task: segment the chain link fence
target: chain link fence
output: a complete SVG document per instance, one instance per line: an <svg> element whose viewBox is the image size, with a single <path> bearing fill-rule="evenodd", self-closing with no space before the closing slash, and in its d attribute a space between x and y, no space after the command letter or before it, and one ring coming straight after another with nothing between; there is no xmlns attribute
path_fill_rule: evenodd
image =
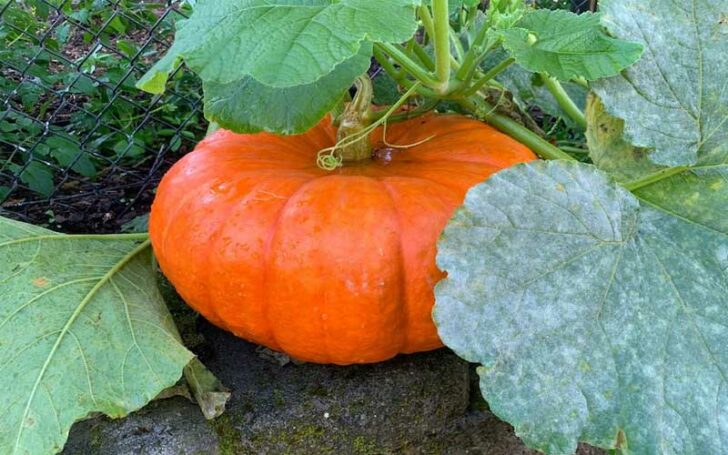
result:
<svg viewBox="0 0 728 455"><path fill-rule="evenodd" d="M147 212L160 178L173 162L193 147L204 134L206 123L202 115L201 85L198 79L183 68L174 75L168 91L162 96L151 96L136 89L134 85L148 67L166 51L173 39L175 21L190 15L191 5L183 1L156 2L141 0L0 0L0 214L67 232L116 232L136 216ZM541 7L569 9L580 12L596 8L595 0L535 0Z"/></svg>
<svg viewBox="0 0 728 455"><path fill-rule="evenodd" d="M0 198L3 214L72 232L118 230L121 224L148 209L153 190L164 171L203 135L205 126L201 111L201 88L197 78L181 69L174 77L169 92L155 98L138 90L133 86L148 67L166 51L173 37L174 22L189 13L189 5L180 2L164 3L117 0L9 0L0 9Z"/></svg>

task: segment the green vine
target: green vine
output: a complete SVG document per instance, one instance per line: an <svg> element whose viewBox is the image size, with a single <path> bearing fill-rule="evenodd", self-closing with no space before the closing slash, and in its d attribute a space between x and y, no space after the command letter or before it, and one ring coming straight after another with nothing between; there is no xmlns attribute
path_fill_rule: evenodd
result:
<svg viewBox="0 0 728 455"><path fill-rule="evenodd" d="M584 129L586 129L586 119L583 112L579 108L570 97L558 80L543 73L541 76L545 86L555 99L564 112L577 124Z"/></svg>
<svg viewBox="0 0 728 455"><path fill-rule="evenodd" d="M648 186L675 175L684 172L690 168L686 166L677 166L674 167L663 169L645 176L638 179L623 183L621 185L631 191L633 191Z"/></svg>
<svg viewBox="0 0 728 455"><path fill-rule="evenodd" d="M486 122L507 133L515 139L527 146L543 159L553 159L570 160L575 161L575 158L545 140L535 133L509 117L497 113L496 109L486 101L483 96L475 95L468 98L459 100L460 105L472 113L477 118Z"/></svg>
<svg viewBox="0 0 728 455"><path fill-rule="evenodd" d="M433 7L434 29L434 34L432 37L435 48L435 59L437 82L436 90L440 95L446 95L449 88L451 66L450 37L449 15L448 0L432 0Z"/></svg>
<svg viewBox="0 0 728 455"><path fill-rule="evenodd" d="M492 125L526 145L542 158L575 160L572 156L550 143L510 118L500 114L485 100L481 90L485 87L497 87L504 90L494 79L514 63L516 59L509 57L485 71L479 69L480 63L494 46L497 40L488 39L489 25L481 27L469 48L464 50L449 21L447 0L432 0L432 11L428 5L418 7L418 15L425 33L421 40L409 40L406 46L388 43L376 43L374 47L374 58L397 84L434 102L425 104L435 105L438 100L448 100L456 102L479 119ZM556 79L547 78L547 86L564 110L580 125L584 125L583 115ZM339 165L334 156L323 155L321 166L335 167ZM423 47L423 42L432 42L434 50L434 59ZM452 55L453 48L457 55Z"/></svg>

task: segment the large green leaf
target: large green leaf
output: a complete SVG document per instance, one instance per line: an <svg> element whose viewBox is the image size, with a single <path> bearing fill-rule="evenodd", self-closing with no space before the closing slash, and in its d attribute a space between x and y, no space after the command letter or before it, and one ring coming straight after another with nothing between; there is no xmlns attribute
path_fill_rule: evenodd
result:
<svg viewBox="0 0 728 455"><path fill-rule="evenodd" d="M626 454L665 454L698 455L724 453L728 443L728 238L728 171L725 166L668 178L633 195L591 165L556 161L525 164L499 173L471 190L438 244L438 264L449 276L437 286L434 316L444 342L467 360L484 364L479 370L482 393L496 414L513 424L517 433L529 445L551 454L573 454L578 440L604 448L621 447ZM685 198L665 204L665 194L685 194ZM700 206L690 202L694 192L699 192Z"/></svg>
<svg viewBox="0 0 728 455"><path fill-rule="evenodd" d="M286 88L275 88L264 85L250 77L227 84L204 82L205 98L205 117L225 128L241 133L249 133L267 131L283 134L292 134L304 132L315 124L340 101L356 77L366 72L370 65L371 45L366 42L357 55L340 64L331 72L314 83Z"/></svg>
<svg viewBox="0 0 728 455"><path fill-rule="evenodd" d="M578 439L607 449L620 445L628 453L721 454L727 416L728 390L723 388L728 368L728 218L728 168L721 166L680 173L630 194L592 166L561 162L527 164L501 173L472 190L440 242L438 262L448 273L448 279L437 288L436 320L444 341L467 359L485 364L480 371L484 394L497 414L514 424L518 433L531 445L551 453L572 453Z"/></svg>
<svg viewBox="0 0 728 455"><path fill-rule="evenodd" d="M637 185L635 192L641 199L668 212L703 225L715 228L722 232L726 231L728 200L728 147L709 150L701 150L695 165L688 167L667 167L655 165L648 157L648 150L632 146L625 141L623 135L624 122L609 115L604 109L602 102L595 96L591 94L586 113L589 122L587 132L590 154L596 166L628 185ZM656 178L661 179L651 183Z"/></svg>
<svg viewBox="0 0 728 455"><path fill-rule="evenodd" d="M593 87L603 101L610 114L626 121L625 133L629 143L654 150L649 155L655 163L667 165L696 164L699 150L709 151L719 149L724 153L728 145L728 36L728 3L723 0L691 0L667 5L661 0L606 0L600 3L600 10L604 12L603 21L613 35L642 43L646 50L642 59L619 76L594 83Z"/></svg>
<svg viewBox="0 0 728 455"><path fill-rule="evenodd" d="M0 453L16 455L52 453L61 450L73 422L93 412L100 412L112 417L119 417L139 408L178 380L193 355L182 346L170 316L157 290L151 262L151 249L136 236L69 236L0 217L0 283L3 287L0 308L0 382L3 409L0 415Z"/></svg>
<svg viewBox="0 0 728 455"><path fill-rule="evenodd" d="M273 87L291 87L310 84L329 73L338 65L357 54L364 42L401 42L412 36L416 30L415 7L419 2L415 0L202 0L197 3L190 19L180 23L174 44L165 56L139 82L140 88L156 93L161 92L168 75L181 59L205 81L223 84L242 80L248 75L261 83Z"/></svg>
<svg viewBox="0 0 728 455"><path fill-rule="evenodd" d="M599 14L587 13L578 15L562 10L546 10L542 9L528 12L511 28L503 31L503 45L512 53L518 64L533 72L544 72L564 81L579 77L591 80L615 75L638 60L642 52L642 45L635 43L612 38L603 32L599 19Z"/></svg>

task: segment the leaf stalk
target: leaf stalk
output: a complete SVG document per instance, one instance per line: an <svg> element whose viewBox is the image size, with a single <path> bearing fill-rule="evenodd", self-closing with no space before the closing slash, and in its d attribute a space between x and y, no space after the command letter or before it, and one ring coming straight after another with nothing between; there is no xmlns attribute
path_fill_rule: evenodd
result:
<svg viewBox="0 0 728 455"><path fill-rule="evenodd" d="M528 147L539 156L544 159L557 159L575 161L575 158L566 153L542 138L532 131L507 116L497 113L496 108L488 103L481 95L477 94L472 96L458 100L459 104L464 108L472 112L475 117L488 123L507 134Z"/></svg>
<svg viewBox="0 0 728 455"><path fill-rule="evenodd" d="M441 96L430 89L421 85L422 81L415 82L406 78L405 75L400 74L389 59L390 56L395 62L400 63L395 57L387 53L385 54L384 46L380 47L379 44L374 46L373 53L375 58L384 69L398 84L407 89L410 89L416 86L417 93L428 98L440 98Z"/></svg>
<svg viewBox="0 0 728 455"><path fill-rule="evenodd" d="M684 172L690 168L687 166L677 166L659 170L638 179L622 183L622 186L633 192L641 188L648 186L675 175Z"/></svg>
<svg viewBox="0 0 728 455"><path fill-rule="evenodd" d="M574 102L558 80L546 74L540 74L546 88L556 100L561 109L576 123L582 128L586 130L586 121L584 113L581 110Z"/></svg>
<svg viewBox="0 0 728 455"><path fill-rule="evenodd" d="M465 93L466 97L472 95L481 89L483 86L494 78L499 74L505 70L515 62L515 59L511 57L511 58L506 59L490 69L484 74L474 83L469 87Z"/></svg>
<svg viewBox="0 0 728 455"><path fill-rule="evenodd" d="M379 48L387 54L398 64L417 79L427 86L436 89L440 86L439 81L408 56L399 46L389 43L376 43L375 49ZM390 72L393 78L396 71L394 73Z"/></svg>
<svg viewBox="0 0 728 455"><path fill-rule="evenodd" d="M433 87L440 94L446 94L449 88L451 65L450 40L449 9L448 0L432 0L434 25L434 34L432 37L435 49L435 56L436 74L438 83L437 87Z"/></svg>

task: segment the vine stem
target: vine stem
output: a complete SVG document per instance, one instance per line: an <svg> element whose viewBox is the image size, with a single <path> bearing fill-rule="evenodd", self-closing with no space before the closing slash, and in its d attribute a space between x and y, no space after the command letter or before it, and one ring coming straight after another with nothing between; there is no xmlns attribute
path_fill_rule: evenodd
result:
<svg viewBox="0 0 728 455"><path fill-rule="evenodd" d="M643 187L648 186L662 180L690 169L686 166L678 166L676 167L667 168L647 175L641 178L627 182L622 183L622 186L633 192Z"/></svg>
<svg viewBox="0 0 728 455"><path fill-rule="evenodd" d="M573 157L558 148L542 138L527 128L508 117L501 114L497 113L495 108L486 101L479 94L457 100L461 106L470 111L475 117L488 123L501 130L528 147L540 157L546 159L558 159L576 161Z"/></svg>
<svg viewBox="0 0 728 455"><path fill-rule="evenodd" d="M390 106L386 113L375 121L365 126L362 124L356 125L352 125L343 137L337 134L337 142L333 146L322 149L318 152L317 164L322 168L326 170L333 170L339 167L346 161L359 161L365 159L364 154L357 153L349 157L330 158L339 150L343 151L348 147L358 142L366 144L369 153L368 157L371 158L371 151L369 134L377 127L385 123L389 117L407 101L411 95L417 92L421 82L417 81L401 96L397 102ZM360 82L364 84L363 90L357 93L369 97L371 87L365 87L372 84L368 76L361 76ZM371 120L368 114L369 110L367 110L367 120Z"/></svg>
<svg viewBox="0 0 728 455"><path fill-rule="evenodd" d="M449 29L450 33L450 37L453 46L456 52L456 61L461 62L465 54L463 46L454 29L450 25Z"/></svg>
<svg viewBox="0 0 728 455"><path fill-rule="evenodd" d="M396 69L385 54L384 47L380 47L380 43L376 43L373 49L374 57L390 76L400 85L408 89L416 86L417 93L428 98L438 98L437 93L421 85L421 80L416 83L408 79L402 75L399 75ZM401 64L395 57L390 54L389 55L392 59L399 64Z"/></svg>
<svg viewBox="0 0 728 455"><path fill-rule="evenodd" d="M136 240L147 241L149 237L148 233L131 233L129 234L54 234L39 236L35 236L25 237L4 242L0 242L0 247L5 246L44 240L67 240L70 238L88 240Z"/></svg>
<svg viewBox="0 0 728 455"><path fill-rule="evenodd" d="M511 57L501 62L497 65L493 67L480 77L466 92L466 96L471 95L479 91L482 87L496 76L513 64L515 61L515 59Z"/></svg>
<svg viewBox="0 0 728 455"><path fill-rule="evenodd" d="M413 47L413 51L414 55L418 58L427 69L434 72L435 67L434 63L430 57L422 47L418 45Z"/></svg>
<svg viewBox="0 0 728 455"><path fill-rule="evenodd" d="M448 0L432 0L434 25L434 34L433 38L435 50L435 56L436 74L439 84L435 91L441 94L447 93L449 86L451 67L450 40L449 9Z"/></svg>
<svg viewBox="0 0 728 455"><path fill-rule="evenodd" d="M217 122L213 121L210 121L207 128L205 136L209 136L215 132L220 128L220 126Z"/></svg>
<svg viewBox="0 0 728 455"><path fill-rule="evenodd" d="M374 48L378 48L390 56L403 68L424 84L434 89L440 88L440 82L415 62L402 50L396 45L389 43L376 43Z"/></svg>
<svg viewBox="0 0 728 455"><path fill-rule="evenodd" d="M589 150L584 148L565 145L561 145L558 147L564 151L574 153L579 153L584 154L589 152Z"/></svg>
<svg viewBox="0 0 728 455"><path fill-rule="evenodd" d="M419 15L424 27L426 35L430 37L434 37L434 21L427 5L421 5L418 9Z"/></svg>
<svg viewBox="0 0 728 455"><path fill-rule="evenodd" d="M584 114L574 102L558 80L545 74L540 74L545 86L554 97L561 108L571 119L584 129L586 129L586 120Z"/></svg>
<svg viewBox="0 0 728 455"><path fill-rule="evenodd" d="M484 52L483 44L486 39L488 27L482 26L465 55L461 68L456 72L456 78L463 80L467 78L470 73L474 70L477 64L478 56Z"/></svg>

